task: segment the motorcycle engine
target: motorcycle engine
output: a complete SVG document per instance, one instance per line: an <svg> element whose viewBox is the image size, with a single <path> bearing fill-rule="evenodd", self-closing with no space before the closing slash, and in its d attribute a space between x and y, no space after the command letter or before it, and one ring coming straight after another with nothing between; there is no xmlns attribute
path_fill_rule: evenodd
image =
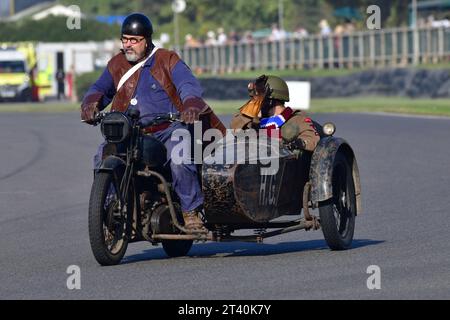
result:
<svg viewBox="0 0 450 320"><path fill-rule="evenodd" d="M153 202L152 208L148 208L148 204L144 211L142 219L143 233L150 238L152 234L179 234L179 230L174 226L170 212L169 206L167 204L159 202ZM181 212L179 205L176 203L174 204L178 219L180 223Z"/></svg>
<svg viewBox="0 0 450 320"><path fill-rule="evenodd" d="M157 234L177 234L177 229L174 225L170 213L170 209L166 204L162 204L153 211L151 215L150 224L152 233Z"/></svg>

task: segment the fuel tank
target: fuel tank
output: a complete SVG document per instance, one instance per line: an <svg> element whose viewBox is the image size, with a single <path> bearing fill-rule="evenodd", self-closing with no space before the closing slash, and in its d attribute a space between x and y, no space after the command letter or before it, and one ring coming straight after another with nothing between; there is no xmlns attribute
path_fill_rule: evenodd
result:
<svg viewBox="0 0 450 320"><path fill-rule="evenodd" d="M162 167L166 163L167 159L166 153L167 153L166 149L163 143L158 140L150 135L145 135L140 138L140 149L142 153L142 159L145 164L151 168L157 168Z"/></svg>

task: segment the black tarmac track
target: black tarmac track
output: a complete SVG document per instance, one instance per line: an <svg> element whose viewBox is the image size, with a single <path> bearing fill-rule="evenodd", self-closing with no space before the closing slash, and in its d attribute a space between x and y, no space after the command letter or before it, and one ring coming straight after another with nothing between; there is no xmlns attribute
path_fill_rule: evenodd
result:
<svg viewBox="0 0 450 320"><path fill-rule="evenodd" d="M102 139L99 130L80 123L78 113L60 114L1 114L0 122L0 299L420 299L450 299L450 119L423 118L381 115L351 114L322 115L315 117L319 122L334 121L338 127L337 135L345 138L354 148L360 168L363 196L363 214L357 218L353 249L335 253L328 249L321 232L297 232L269 239L264 244L234 243L204 243L194 245L188 257L169 260L162 249L143 242L130 245L122 265L114 267L99 267L92 254L89 243L87 221L88 202L92 180L92 157ZM69 290L67 286L67 268L72 265L79 266L81 274L81 290ZM369 278L368 267L376 265L381 273L381 289L369 290L367 284ZM227 123L231 117L223 117Z"/></svg>

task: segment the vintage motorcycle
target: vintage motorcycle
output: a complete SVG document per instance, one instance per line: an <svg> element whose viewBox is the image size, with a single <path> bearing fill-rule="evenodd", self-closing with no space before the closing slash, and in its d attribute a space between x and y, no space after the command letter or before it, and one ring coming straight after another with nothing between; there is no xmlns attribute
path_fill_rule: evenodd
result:
<svg viewBox="0 0 450 320"><path fill-rule="evenodd" d="M194 241L249 241L262 243L265 238L304 229L322 230L327 243L332 250L343 250L351 247L355 225L355 217L361 213L361 193L359 171L353 150L345 140L334 137L335 128L332 123L316 126L321 134L321 139L313 154L295 148L293 141L298 134L294 129L282 136L287 136L280 147L270 154L279 161L279 169L275 175L265 176L260 174L261 165L244 163L228 164L217 164L206 161L199 168L199 177L205 197L204 210L204 221L209 233L193 232L184 228L178 198L171 186L171 172L166 160L165 146L150 134L145 134L139 123L139 111L131 110L127 114L116 112L100 114L96 120L96 124L101 123L101 131L107 143L104 159L100 168L95 170L89 205L89 235L92 252L100 265L118 265L124 256L129 243L147 241L154 245L161 244L169 257L178 257L187 255ZM178 114L159 114L149 125L157 125L166 122L180 121ZM234 231L244 229L254 230L252 235L233 236ZM283 216L301 216L283 221L276 219ZM310 209L319 209L318 218L311 213ZM240 143L235 140L231 144Z"/></svg>

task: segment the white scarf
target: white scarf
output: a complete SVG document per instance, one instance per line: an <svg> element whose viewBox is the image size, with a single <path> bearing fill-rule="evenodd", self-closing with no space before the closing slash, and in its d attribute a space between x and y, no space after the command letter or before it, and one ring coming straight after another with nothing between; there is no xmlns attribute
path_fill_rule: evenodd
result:
<svg viewBox="0 0 450 320"><path fill-rule="evenodd" d="M148 57L144 60L135 65L129 70L128 70L120 80L116 91L118 92L128 79L152 57L156 52L159 48L155 46L154 48Z"/></svg>

